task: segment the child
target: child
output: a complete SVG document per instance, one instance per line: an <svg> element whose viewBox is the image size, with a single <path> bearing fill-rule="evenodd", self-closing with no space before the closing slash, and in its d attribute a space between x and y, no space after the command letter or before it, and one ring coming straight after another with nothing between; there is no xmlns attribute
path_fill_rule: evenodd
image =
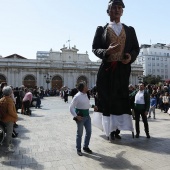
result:
<svg viewBox="0 0 170 170"><path fill-rule="evenodd" d="M150 100L150 105L149 114L148 118L151 118L151 112L153 112L154 118L155 120L155 110L157 102L156 103L156 98L153 93L152 95L151 93Z"/></svg>

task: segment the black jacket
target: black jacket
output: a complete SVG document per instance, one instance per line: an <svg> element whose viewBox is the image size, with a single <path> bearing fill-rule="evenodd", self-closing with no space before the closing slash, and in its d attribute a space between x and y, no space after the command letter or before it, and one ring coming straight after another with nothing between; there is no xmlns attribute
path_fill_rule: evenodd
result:
<svg viewBox="0 0 170 170"><path fill-rule="evenodd" d="M133 63L136 59L136 58L139 53L139 46L135 31L133 27L129 27L123 24L124 29L126 34L126 39L125 44L124 53L129 53L131 56L131 62L127 64L123 64L122 62L118 61L115 70L109 69L111 65L111 62L106 62L107 57L106 52L109 46L106 42L106 30L108 23L107 25L103 27L101 26L97 27L92 46L92 50L96 56L103 60L101 64L98 72L96 86L97 84L98 100L99 108L101 108L100 112L101 111L105 116L110 116L108 115L113 114L120 115L126 113L130 114L131 113L130 109L129 100L129 90L128 92L129 79L131 71L131 63Z"/></svg>

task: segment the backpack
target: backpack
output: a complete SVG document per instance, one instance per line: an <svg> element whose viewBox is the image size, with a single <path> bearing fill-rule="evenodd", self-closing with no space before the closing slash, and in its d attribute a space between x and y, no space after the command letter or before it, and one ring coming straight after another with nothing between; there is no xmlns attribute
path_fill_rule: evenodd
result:
<svg viewBox="0 0 170 170"><path fill-rule="evenodd" d="M0 103L0 120L1 120L5 113L3 112L1 106L2 108L3 103Z"/></svg>

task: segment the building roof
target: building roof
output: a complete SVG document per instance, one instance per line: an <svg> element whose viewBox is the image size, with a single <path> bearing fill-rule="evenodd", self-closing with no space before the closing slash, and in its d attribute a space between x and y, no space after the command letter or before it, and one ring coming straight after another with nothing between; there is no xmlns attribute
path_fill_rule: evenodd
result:
<svg viewBox="0 0 170 170"><path fill-rule="evenodd" d="M145 44L141 44L141 45L140 49L144 48L148 48L152 46L151 45Z"/></svg>
<svg viewBox="0 0 170 170"><path fill-rule="evenodd" d="M19 59L28 59L24 57L17 54L13 54L5 57L4 58Z"/></svg>

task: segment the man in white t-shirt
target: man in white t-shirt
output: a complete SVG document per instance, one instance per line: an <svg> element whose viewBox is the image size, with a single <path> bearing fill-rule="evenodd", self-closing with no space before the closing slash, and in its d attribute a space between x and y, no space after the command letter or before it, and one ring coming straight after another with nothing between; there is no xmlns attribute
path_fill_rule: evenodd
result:
<svg viewBox="0 0 170 170"><path fill-rule="evenodd" d="M145 89L144 84L145 83L140 83L139 86L139 90L137 94L135 96L134 108L135 114L135 120L136 134L136 138L139 138L140 130L139 123L140 119L140 115L141 115L144 125L145 131L147 138L150 138L149 132L149 128L147 118L148 113L150 105L150 99L149 94L143 89Z"/></svg>
<svg viewBox="0 0 170 170"><path fill-rule="evenodd" d="M89 113L89 108L91 108L90 101L88 98L87 93L88 89L86 84L85 82L81 82L80 84L79 82L78 88L79 92L75 95L71 103L70 107L70 111L76 122L77 126L76 146L77 150L77 154L80 156L82 156L83 155L81 151L81 144L83 132L83 128L85 127L86 133L84 143L83 150L88 153L90 154L93 152L89 149L89 145L91 136L91 119Z"/></svg>

